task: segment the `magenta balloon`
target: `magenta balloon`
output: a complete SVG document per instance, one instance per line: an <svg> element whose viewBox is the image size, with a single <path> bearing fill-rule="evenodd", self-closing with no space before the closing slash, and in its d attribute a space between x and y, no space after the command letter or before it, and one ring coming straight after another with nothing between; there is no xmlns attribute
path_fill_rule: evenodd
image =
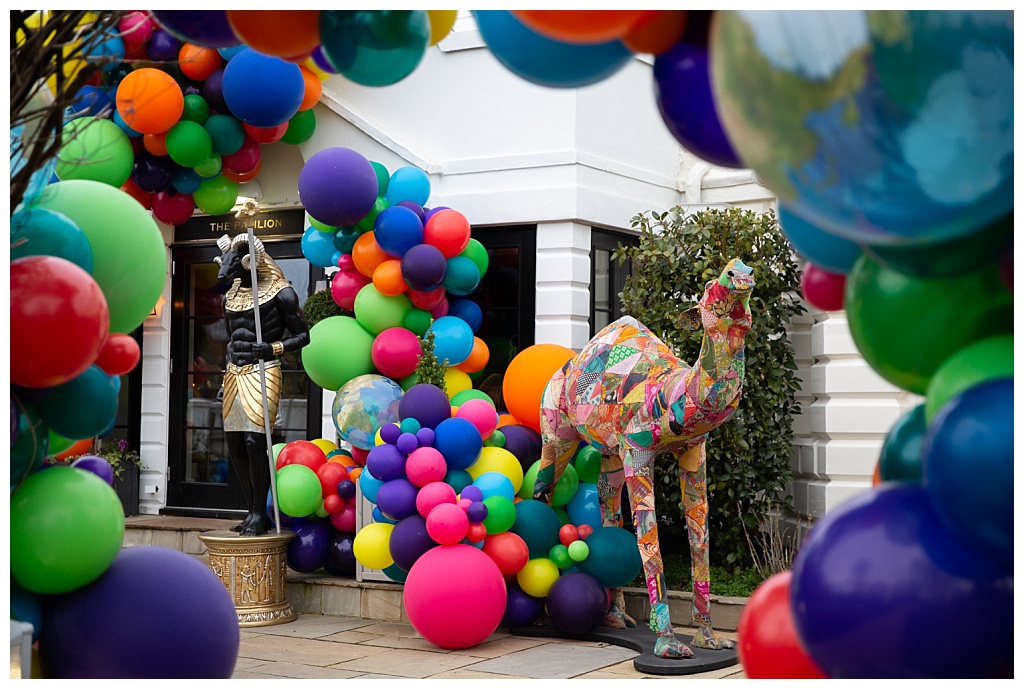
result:
<svg viewBox="0 0 1024 689"><path fill-rule="evenodd" d="M321 150L309 158L300 173L298 183L298 190L301 202L310 216L327 225L337 226L354 225L372 210L377 198L378 182L376 172L369 160L356 151L341 146Z"/></svg>
<svg viewBox="0 0 1024 689"><path fill-rule="evenodd" d="M400 327L393 327L384 330L375 337L371 350L371 357L374 365L380 373L394 379L403 378L414 373L422 353L418 337L408 329Z"/></svg>

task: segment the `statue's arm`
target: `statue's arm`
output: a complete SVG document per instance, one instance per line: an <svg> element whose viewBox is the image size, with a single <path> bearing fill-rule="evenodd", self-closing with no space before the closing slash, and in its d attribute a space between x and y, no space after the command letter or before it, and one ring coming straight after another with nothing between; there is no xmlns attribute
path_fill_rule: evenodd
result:
<svg viewBox="0 0 1024 689"><path fill-rule="evenodd" d="M288 287L280 291L275 297L276 308L281 316L288 334L275 342L263 342L256 345L253 349L253 354L260 359L272 359L286 352L300 349L310 342L309 329L299 306L298 296L292 287ZM274 346L279 342L278 351L274 351Z"/></svg>

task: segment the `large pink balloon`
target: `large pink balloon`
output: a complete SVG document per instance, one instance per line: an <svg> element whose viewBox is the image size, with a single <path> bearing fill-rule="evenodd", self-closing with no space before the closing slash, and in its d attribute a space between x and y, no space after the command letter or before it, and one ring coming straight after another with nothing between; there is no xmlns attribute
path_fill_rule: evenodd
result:
<svg viewBox="0 0 1024 689"><path fill-rule="evenodd" d="M380 373L394 379L401 379L414 373L422 353L418 337L408 329L401 327L392 327L384 330L377 335L371 347L371 357L374 365Z"/></svg>

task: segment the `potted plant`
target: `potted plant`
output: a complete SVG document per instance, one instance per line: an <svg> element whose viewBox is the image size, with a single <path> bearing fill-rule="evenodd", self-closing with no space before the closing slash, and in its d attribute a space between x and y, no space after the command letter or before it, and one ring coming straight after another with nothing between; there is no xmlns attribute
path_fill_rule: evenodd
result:
<svg viewBox="0 0 1024 689"><path fill-rule="evenodd" d="M93 454L106 460L112 466L114 478L113 486L121 501L125 512L125 516L132 516L138 513L139 499L139 481L141 462L138 452L130 449L127 440L121 439L111 448L102 448Z"/></svg>

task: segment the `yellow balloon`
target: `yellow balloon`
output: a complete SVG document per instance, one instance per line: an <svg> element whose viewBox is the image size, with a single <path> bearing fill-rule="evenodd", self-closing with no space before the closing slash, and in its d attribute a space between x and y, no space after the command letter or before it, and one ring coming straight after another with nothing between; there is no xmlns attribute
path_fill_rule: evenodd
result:
<svg viewBox="0 0 1024 689"><path fill-rule="evenodd" d="M339 449L337 444L330 440L325 438L320 438L310 441L319 447L323 451L325 455L332 451Z"/></svg>
<svg viewBox="0 0 1024 689"><path fill-rule="evenodd" d="M304 67L310 70L322 83L332 76L332 74L321 69L312 58L307 58L299 64Z"/></svg>
<svg viewBox="0 0 1024 689"><path fill-rule="evenodd" d="M450 367L445 369L444 377L447 394L450 399L457 394L466 390L472 389L472 381L469 375L462 371Z"/></svg>
<svg viewBox="0 0 1024 689"><path fill-rule="evenodd" d="M448 35L454 26L457 16L457 10L427 10L431 31L429 46L435 45Z"/></svg>
<svg viewBox="0 0 1024 689"><path fill-rule="evenodd" d="M376 522L364 526L356 535L353 541L353 553L359 563L370 569L382 570L395 563L389 551L389 541L394 525L380 522Z"/></svg>
<svg viewBox="0 0 1024 689"><path fill-rule="evenodd" d="M547 596L551 588L559 577L559 570L553 561L548 558L537 558L529 560L523 568L516 574L517 582L524 592L531 596L538 598L543 598Z"/></svg>
<svg viewBox="0 0 1024 689"><path fill-rule="evenodd" d="M475 481L483 472L496 471L506 476L511 480L515 492L519 491L523 484L524 478L524 472L520 463L516 456L506 449L494 446L486 446L482 448L479 458L466 470Z"/></svg>

